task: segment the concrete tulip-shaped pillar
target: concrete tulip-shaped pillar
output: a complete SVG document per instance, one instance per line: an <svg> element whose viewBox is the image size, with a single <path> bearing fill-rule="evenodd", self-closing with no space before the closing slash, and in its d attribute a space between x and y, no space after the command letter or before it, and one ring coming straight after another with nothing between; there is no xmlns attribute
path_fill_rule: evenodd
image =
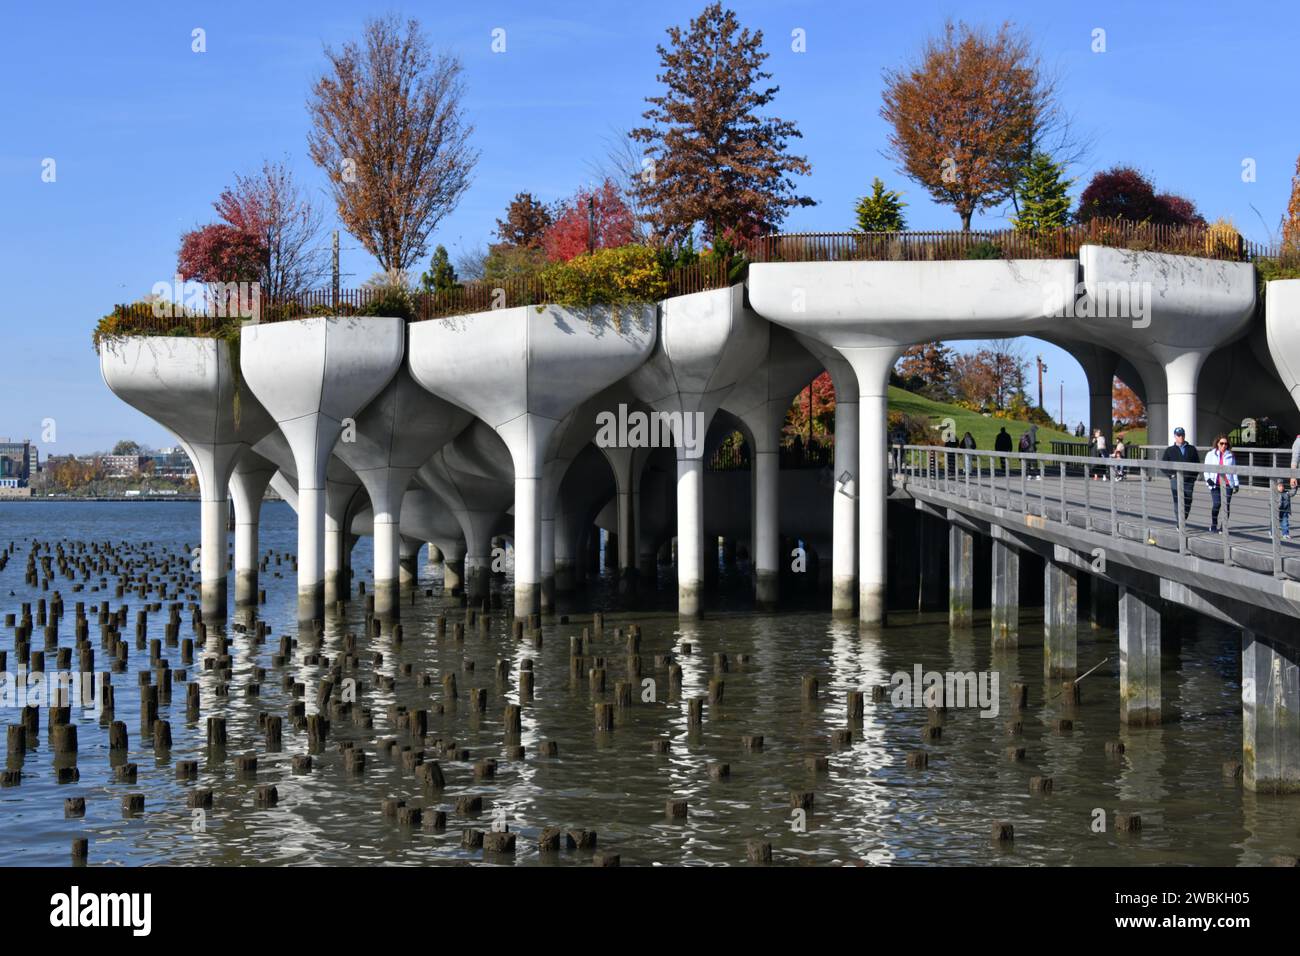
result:
<svg viewBox="0 0 1300 956"><path fill-rule="evenodd" d="M1256 292L1255 270L1252 264L1086 245L1080 248L1079 259L1091 315L1066 321L1060 334L1090 339L1131 358L1136 353L1163 367L1168 406L1167 429L1163 437L1149 430L1149 443L1172 442L1172 428L1185 427L1188 441L1196 443L1198 377L1208 354L1245 334L1255 310Z"/></svg>
<svg viewBox="0 0 1300 956"><path fill-rule="evenodd" d="M492 560L491 541L514 498L513 468L510 453L502 439L482 421L475 420L454 440L432 456L417 472L417 481L432 492L457 522L464 542L463 573L467 595L475 601L488 595Z"/></svg>
<svg viewBox="0 0 1300 956"><path fill-rule="evenodd" d="M300 621L324 617L326 472L331 452L342 431L345 419L351 419L387 385L400 365L404 348L404 322L396 317L315 318L244 326L240 363L250 388L272 415L292 449L298 480L298 612Z"/></svg>
<svg viewBox="0 0 1300 956"><path fill-rule="evenodd" d="M258 600L259 540L260 511L267 487L278 470L276 464L247 448L239 457L229 483L229 487L235 513L235 603L237 607L255 605Z"/></svg>
<svg viewBox="0 0 1300 956"><path fill-rule="evenodd" d="M1265 319L1268 349L1278 374L1296 406L1300 409L1300 279L1271 281L1267 283L1265 293Z"/></svg>
<svg viewBox="0 0 1300 956"><path fill-rule="evenodd" d="M509 449L514 466L515 574L515 615L523 616L539 610L541 571L541 483L550 440L557 425L570 411L641 364L653 348L655 336L654 307L648 306L621 308L593 308L580 313L553 306L513 308L416 323L410 329L410 366L414 378L431 392L472 411L500 434Z"/></svg>
<svg viewBox="0 0 1300 956"><path fill-rule="evenodd" d="M852 368L859 387L859 429L860 489L858 502L860 547L859 618L865 624L880 625L885 620L887 452L887 390L889 369L907 344L938 339L1002 337L1058 330L1063 322L1052 314L1050 290L1075 290L1079 265L1072 260L990 260L986 261L772 263L751 265L748 282L751 306L763 317L835 348Z"/></svg>
<svg viewBox="0 0 1300 956"><path fill-rule="evenodd" d="M275 425L257 400L241 387L231 366L229 345L223 339L153 336L116 338L103 342L100 352L101 371L107 386L120 398L176 434L196 470L201 493L201 538L200 558L202 615L208 621L224 620L227 614L226 548L229 480L239 456Z"/></svg>
<svg viewBox="0 0 1300 956"><path fill-rule="evenodd" d="M448 590L461 587L464 570L465 546L460 524L446 504L431 491L422 486L423 482L417 477L418 486L406 491L402 506L401 528L403 535L422 538L427 541L430 549L437 549L438 559L429 563L440 563L443 568L443 587Z"/></svg>
<svg viewBox="0 0 1300 956"><path fill-rule="evenodd" d="M1113 447L1113 396L1114 380L1120 357L1113 350L1091 343L1074 343L1062 341L1056 343L1069 352L1082 366L1087 380L1089 392L1089 411L1086 436L1090 441L1093 428L1101 428L1107 440L1108 449Z"/></svg>
<svg viewBox="0 0 1300 956"><path fill-rule="evenodd" d="M799 335L798 339L823 365L830 374L835 395L835 436L832 491L832 615L840 617L851 616L855 608L857 592L857 531L859 396L857 379L852 367L837 351L808 336Z"/></svg>
<svg viewBox="0 0 1300 956"><path fill-rule="evenodd" d="M713 416L736 382L750 372L767 355L768 325L743 306L743 286L738 286L672 298L661 303L660 334L653 355L629 377L629 384L638 397L659 412L678 418L686 432L676 441L677 471L677 564L679 616L692 617L700 614L704 556L703 519L704 439ZM682 438L692 437L699 447L687 447Z"/></svg>
<svg viewBox="0 0 1300 956"><path fill-rule="evenodd" d="M755 593L758 606L763 609L774 609L779 595L779 493L780 471L779 457L781 433L794 396L820 373L821 365L787 330L777 327L771 330L767 357L757 369L733 388L721 406L745 422L754 439L754 545Z"/></svg>
<svg viewBox="0 0 1300 956"><path fill-rule="evenodd" d="M365 487L373 513L374 555L374 614L385 618L397 614L400 607L399 530L403 497L420 466L468 425L471 414L439 398L417 385L404 364L389 384L357 417L354 440L341 440L335 447L335 455L350 467Z"/></svg>

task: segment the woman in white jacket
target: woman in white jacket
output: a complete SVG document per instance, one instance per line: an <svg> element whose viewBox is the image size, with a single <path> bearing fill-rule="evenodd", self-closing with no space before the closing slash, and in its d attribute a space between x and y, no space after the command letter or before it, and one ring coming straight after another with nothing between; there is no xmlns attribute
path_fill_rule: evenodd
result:
<svg viewBox="0 0 1300 956"><path fill-rule="evenodd" d="M1239 484L1237 473L1207 472L1203 475L1210 490L1212 508L1210 532L1214 533L1218 532L1218 520L1221 504L1226 505L1226 513L1229 520L1231 511L1231 499ZM1216 439L1211 449L1207 452L1204 464L1228 467L1237 465L1227 436L1221 434Z"/></svg>

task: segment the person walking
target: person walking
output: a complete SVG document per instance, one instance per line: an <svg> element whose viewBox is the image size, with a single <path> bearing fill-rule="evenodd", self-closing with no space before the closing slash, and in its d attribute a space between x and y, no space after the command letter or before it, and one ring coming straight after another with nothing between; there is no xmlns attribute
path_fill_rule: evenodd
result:
<svg viewBox="0 0 1300 956"><path fill-rule="evenodd" d="M1003 425L999 432L995 437L994 442L994 451L1000 453L1010 453L1013 447L1012 438ZM1003 457L1001 460L1001 465L1004 476L1009 475L1009 458Z"/></svg>
<svg viewBox="0 0 1300 956"><path fill-rule="evenodd" d="M1226 518L1230 519L1231 499L1239 484L1239 477L1234 473L1213 472L1207 471L1204 476L1211 495L1211 523L1208 531L1215 533L1219 532L1218 521L1221 507L1226 507ZM1227 435L1220 434L1215 440L1214 445L1205 456L1205 464L1226 467L1232 467L1237 464Z"/></svg>
<svg viewBox="0 0 1300 956"><path fill-rule="evenodd" d="M1112 466L1112 472L1115 481L1124 481L1126 473L1123 463L1126 452L1126 447L1123 434L1117 436L1115 445L1110 457L1119 463Z"/></svg>
<svg viewBox="0 0 1300 956"><path fill-rule="evenodd" d="M1276 489L1279 495L1278 506L1278 520L1280 536L1282 541L1290 542L1289 525L1292 507L1292 499L1297 493L1297 488L1290 486L1286 480L1278 480Z"/></svg>
<svg viewBox="0 0 1300 956"><path fill-rule="evenodd" d="M1103 459L1107 457L1107 444L1105 435L1100 428L1095 428L1090 441L1093 456ZM1092 477L1094 481L1100 478L1103 480L1107 480L1106 472L1104 468L1092 468Z"/></svg>
<svg viewBox="0 0 1300 956"><path fill-rule="evenodd" d="M1174 507L1174 514L1176 522L1179 509L1179 479L1181 475L1183 496L1183 523L1189 518L1195 485L1195 472L1191 470L1182 471L1171 469L1165 472L1169 478ZM1200 461L1198 450L1187 441L1185 429L1181 426L1174 428L1174 442L1162 453L1162 461L1179 464L1193 464Z"/></svg>

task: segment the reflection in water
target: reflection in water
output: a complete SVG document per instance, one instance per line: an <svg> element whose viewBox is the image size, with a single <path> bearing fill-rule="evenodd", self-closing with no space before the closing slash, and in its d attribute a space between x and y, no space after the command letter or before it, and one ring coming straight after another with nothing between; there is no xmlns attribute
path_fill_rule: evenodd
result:
<svg viewBox="0 0 1300 956"><path fill-rule="evenodd" d="M520 835L515 856L486 860L501 865L563 865L585 861L590 851L539 855L535 841L543 826L586 827L628 864L744 864L746 840L770 841L780 863L1249 864L1300 851L1300 800L1254 796L1222 778L1221 762L1240 755L1238 635L1207 625L1184 635L1177 668L1165 673L1166 725L1123 729L1118 714L1118 659L1114 632L1080 628L1079 669L1111 659L1081 683L1077 706L1042 678L1041 619L1026 611L1018 647L993 649L986 616L953 633L944 615L908 614L877 630L808 610L761 616L745 613L744 587L723 571L719 609L699 621L681 622L671 612L672 588L635 596L657 610L623 611L617 589L601 584L544 626L542 644L512 638L503 614L495 613L487 636L470 626L459 643L451 626L465 612L442 599L439 573L425 567L416 602L403 607L404 640L365 636L362 601L352 601L345 619L328 619L319 647L306 631L285 668L271 664L282 634L297 636L293 571L287 559L263 575L269 602L258 611L272 635L258 644L251 616L235 618L247 630L211 628L186 677L201 686L203 715L188 721L181 686L160 714L172 724L173 750L158 756L140 726L138 672L148 660L133 644L126 672L114 675L118 718L129 727L129 754L109 753L106 727L80 717L79 783L57 785L45 731L23 761L22 785L0 790L0 837L16 864L64 864L72 836L90 836L92 864L452 864L483 860L482 851L462 849L460 830L502 820ZM0 518L18 549L0 579L6 612L46 594L26 587L22 570L29 540L62 528L88 539L180 548L197 526L197 509L186 505L0 504ZM348 632L356 634L358 708L335 719L310 773L294 773L291 758L308 750L305 735L285 719L283 751L267 754L260 715L285 715L296 699L314 714L317 686L343 652ZM871 688L919 664L926 670L999 673L998 715L951 707L942 715L872 700ZM606 609L605 631L587 653L604 659L607 691L593 696L586 675L569 677L569 639L591 624L591 607ZM380 811L387 797L448 813L446 830L404 829ZM262 548L285 553L294 546L293 515L284 505L265 507ZM427 792L400 756L405 745L440 763L447 788ZM596 731L593 711L624 680L632 681L632 707L616 710L613 732ZM622 628L634 621L641 625L641 678L653 679L653 701L642 701L642 682L629 674ZM837 744L850 691L863 690L866 710L847 747ZM429 709L429 736L419 742L396 724L396 708ZM202 660L220 654L228 636L233 670L228 696L217 696L218 674ZM113 592L73 592L62 577L51 584L66 598L65 647L75 600L97 603ZM224 754L206 749L206 717L225 717L229 742ZM815 792L805 831L795 827L791 791ZM508 702L522 707L521 738L506 742L503 711ZM348 742L367 753L365 773L349 773L339 746ZM214 790L213 806L199 818L185 803L196 786ZM1141 813L1141 835L1114 833L1115 811ZM146 794L145 814L124 820L120 798L129 791ZM999 849L988 838L993 820L1013 823L1015 843ZM1029 686L1029 709L1013 716L1009 696L1014 682ZM136 784L116 783L110 766L129 760L139 766ZM481 815L456 816L457 799L470 793L484 798ZM85 819L64 819L62 797L86 796ZM532 700L520 699L518 677L530 659L536 680ZM276 807L253 806L258 782L278 787ZM655 658L670 653L682 669L678 691ZM703 726L688 726L688 700L705 697ZM177 781L176 762L198 760L198 781ZM1051 795L1030 794L1034 774L1055 779ZM255 776L237 774L236 757L258 754ZM148 638L162 638L166 612L150 614ZM804 700L802 675L818 678L818 697ZM456 674L458 700L444 698L444 674ZM487 690L486 712L470 706L472 688ZM688 801L686 818L665 814L671 799ZM475 776L475 764L495 757L495 776ZM707 701L712 678L725 682L721 702ZM909 769L908 754L927 752L928 768ZM365 544L356 553L359 577L369 578ZM1107 831L1093 832L1094 809L1106 811ZM163 647L173 669L183 668L178 647ZM1112 739L1127 745L1120 758L1105 753ZM447 636L437 639L434 621L447 614ZM506 682L495 678L498 658L510 664ZM558 756L543 756L542 741L556 741ZM925 734L932 719L943 725L938 740ZM714 672L717 653L727 654L727 671ZM671 742L666 754L651 750L659 737ZM1012 747L1024 747L1023 762L1006 758ZM710 774L714 764L729 764L730 775Z"/></svg>

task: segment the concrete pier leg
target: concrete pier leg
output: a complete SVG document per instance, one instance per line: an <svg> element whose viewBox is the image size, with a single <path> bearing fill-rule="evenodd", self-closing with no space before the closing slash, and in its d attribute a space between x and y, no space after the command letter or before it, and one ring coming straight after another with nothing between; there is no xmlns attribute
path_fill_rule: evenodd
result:
<svg viewBox="0 0 1300 956"><path fill-rule="evenodd" d="M490 592L491 568L491 559L489 554L479 554L477 555L467 555L464 563L465 569L465 592L468 599L472 602L477 602L488 596Z"/></svg>
<svg viewBox="0 0 1300 956"><path fill-rule="evenodd" d="M540 574L541 578L540 597L540 606L543 611L551 611L555 608L556 577L555 519L542 519L540 531Z"/></svg>
<svg viewBox="0 0 1300 956"><path fill-rule="evenodd" d="M1044 655L1044 670L1046 678L1073 679L1077 674L1077 622L1078 600L1078 570L1050 559L1045 563L1044 580L1044 622L1045 632Z"/></svg>
<svg viewBox="0 0 1300 956"><path fill-rule="evenodd" d="M1183 350L1171 356L1165 363L1165 373L1168 404L1166 437L1162 441L1173 442L1172 428L1185 427L1187 442L1196 444L1197 408L1197 384L1200 371L1208 352Z"/></svg>
<svg viewBox="0 0 1300 956"><path fill-rule="evenodd" d="M247 450L231 477L229 485L235 520L235 605L239 607L256 605L258 599L259 531L260 511L265 491L276 471L274 465ZM245 464L244 457L257 460Z"/></svg>
<svg viewBox="0 0 1300 956"><path fill-rule="evenodd" d="M1129 725L1156 725L1162 722L1161 671L1161 619L1159 599L1121 586L1119 593L1120 699L1122 723Z"/></svg>
<svg viewBox="0 0 1300 956"><path fill-rule="evenodd" d="M1004 541L993 539L992 544L992 589L991 624L993 645L1010 647L1018 644L1019 620L1019 582L1020 558L1018 550Z"/></svg>
<svg viewBox="0 0 1300 956"><path fill-rule="evenodd" d="M760 610L773 610L776 606L779 594L779 505L778 501L779 483L779 453L773 451L756 453L754 457L755 519L755 571L756 605Z"/></svg>
<svg viewBox="0 0 1300 956"><path fill-rule="evenodd" d="M951 628L970 628L973 617L974 563L974 533L956 524L949 524L949 619Z"/></svg>
<svg viewBox="0 0 1300 956"><path fill-rule="evenodd" d="M1300 669L1297 665L1300 655L1294 646L1247 631L1242 638L1243 760L1243 782L1248 790L1267 793L1300 793Z"/></svg>
<svg viewBox="0 0 1300 956"><path fill-rule="evenodd" d="M677 461L677 565L679 617L698 617L701 612L701 595L703 583L703 494L704 460L681 457Z"/></svg>
<svg viewBox="0 0 1300 956"><path fill-rule="evenodd" d="M201 503L201 531L200 550L201 604L202 616L205 621L221 621L227 618L227 580L226 567L228 511L228 498L224 494L205 499Z"/></svg>
<svg viewBox="0 0 1300 956"><path fill-rule="evenodd" d="M540 560L541 540L540 503L541 482L538 477L516 477L514 519L515 525L514 598L514 613L516 617L525 617L540 610Z"/></svg>
<svg viewBox="0 0 1300 956"><path fill-rule="evenodd" d="M398 565L398 577L397 582L399 590L409 590L415 586L418 581L418 558L423 542L402 535L400 539ZM395 607L392 613L396 613Z"/></svg>
<svg viewBox="0 0 1300 956"><path fill-rule="evenodd" d="M324 591L325 553L324 528L326 509L326 493L324 488L312 488L300 486L298 490L298 618L300 622L324 618L325 595Z"/></svg>
<svg viewBox="0 0 1300 956"><path fill-rule="evenodd" d="M835 430L832 529L832 614L839 617L852 616L857 588L857 522L859 410L855 389L852 393L855 401L837 402L835 414ZM837 400L840 388L836 381Z"/></svg>
<svg viewBox="0 0 1300 956"><path fill-rule="evenodd" d="M444 558L442 551L433 541L427 542L427 563L433 565L439 564L443 562Z"/></svg>
<svg viewBox="0 0 1300 956"><path fill-rule="evenodd" d="M617 517L618 521L617 542L617 559L620 576L625 577L634 570L635 531L634 526L635 518L631 492L619 491L617 495Z"/></svg>
<svg viewBox="0 0 1300 956"><path fill-rule="evenodd" d="M886 614L888 470L887 442L888 376L901 350L893 346L873 346L838 349L852 366L859 386L859 458L861 462L858 499L860 563L859 584L859 621L876 626L885 623Z"/></svg>
<svg viewBox="0 0 1300 956"><path fill-rule="evenodd" d="M463 542L445 541L439 548L443 570L443 589L450 594L451 589L463 587L463 582L465 570L465 548Z"/></svg>

